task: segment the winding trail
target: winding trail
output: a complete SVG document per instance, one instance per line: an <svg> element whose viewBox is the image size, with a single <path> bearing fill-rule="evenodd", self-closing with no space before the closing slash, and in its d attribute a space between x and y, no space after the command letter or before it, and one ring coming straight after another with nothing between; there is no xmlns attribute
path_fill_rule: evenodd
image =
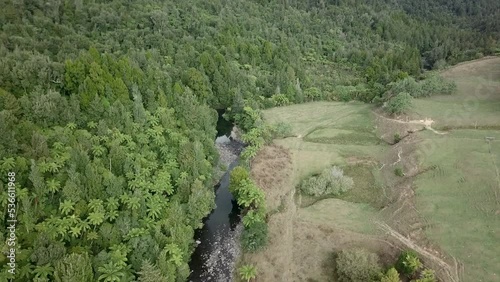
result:
<svg viewBox="0 0 500 282"><path fill-rule="evenodd" d="M433 126L432 125L435 121L429 118L426 118L422 120L414 120L404 121L402 120L389 118L378 113L374 111L371 111L378 117L379 117L392 121L399 123L406 124L419 124L424 126L424 128L429 130L437 134L442 135L449 134L446 132L440 132L431 127Z"/></svg>
<svg viewBox="0 0 500 282"><path fill-rule="evenodd" d="M433 262L440 266L447 275L450 280L448 281L456 282L460 282L460 267L458 262L453 258L455 264L454 268L437 256L431 253L427 250L421 247L408 238L404 236L395 230L391 228L388 224L380 222L376 222L380 229L384 231L389 235L396 239L407 247L412 249L419 253L420 255Z"/></svg>

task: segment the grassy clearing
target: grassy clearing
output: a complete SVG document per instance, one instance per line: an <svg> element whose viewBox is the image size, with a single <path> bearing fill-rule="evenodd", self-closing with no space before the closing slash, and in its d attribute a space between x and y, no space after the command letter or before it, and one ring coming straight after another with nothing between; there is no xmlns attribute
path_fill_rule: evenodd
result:
<svg viewBox="0 0 500 282"><path fill-rule="evenodd" d="M382 186L379 181L377 157L385 153L389 146L375 137L375 126L370 105L360 103L316 102L271 109L263 112L268 123L287 122L292 126L292 132L296 137L275 140L275 144L289 150L291 158L290 167L285 169L286 181L275 181L271 176L274 159L268 148L257 155L258 164L267 163L267 166L257 165L252 169L257 181L261 180L267 194L275 194L268 198L276 201L267 204L271 207L282 207L278 213L273 213L269 220L270 243L267 249L259 253L248 256L244 259L259 265L262 271L259 277L264 281L331 281L333 269L332 254L346 247L360 246L385 255L395 256L396 252L390 244L381 243L379 230L374 223L378 217L377 208L382 204L379 200L383 194ZM355 187L339 199L328 199L301 197L294 197L297 185L305 178L333 165L338 165L344 169L344 174L353 178ZM359 133L365 137L360 139Z"/></svg>
<svg viewBox="0 0 500 282"><path fill-rule="evenodd" d="M473 128L479 126L487 127L490 126L499 126L500 92L500 58L493 58L491 59L474 61L467 64L463 64L450 69L444 72L443 76L448 79L455 81L457 85L457 93L450 95L442 95L419 99L414 99L412 117L417 118L431 117L437 122L432 126L437 129L445 127L466 127Z"/></svg>
<svg viewBox="0 0 500 282"><path fill-rule="evenodd" d="M497 170L500 163L500 141L491 142L491 145L482 138L474 139L468 137L465 143L463 138L454 138L454 132L446 137L427 139L423 145L430 144L434 149L430 154L426 154L422 162L423 166L437 165L437 169L419 176L416 182L417 208L431 225L426 231L427 236L438 244L450 254L465 264L464 281L500 281L500 264L495 260L500 252L500 185L497 175Z"/></svg>
<svg viewBox="0 0 500 282"><path fill-rule="evenodd" d="M477 61L455 67L445 72L444 76L456 82L458 86L458 94L450 96L438 96L415 101L415 110L421 117L429 117L436 121L436 127L453 129L444 135L437 135L427 130L418 134L424 141L419 144L421 167L427 167L435 165L436 169L420 175L416 179L416 200L417 208L429 224L425 232L428 238L435 242L448 253L464 264L463 281L500 281L500 264L497 257L500 252L500 180L499 176L500 154L500 131L495 129L500 129L500 58Z"/></svg>
<svg viewBox="0 0 500 282"><path fill-rule="evenodd" d="M294 137L274 141L289 152L290 160L284 174L276 176L269 172L275 165L273 156L267 152L263 173L264 185L273 202L268 204L279 211L270 216L269 224L271 239L267 249L246 259L259 265L263 272L258 276L264 281L332 281L332 253L346 247L362 246L393 258L398 251L388 241L394 244L398 240L408 246L414 246L427 254L427 261L442 275L442 269L433 262L437 260L459 273L448 276L461 277L463 281L500 281L500 264L497 257L500 252L500 111L500 58L495 58L462 65L445 71L444 76L457 82L458 94L417 99L408 120L430 118L434 120L433 129L450 129L444 135L428 130L417 132L423 125L400 122L374 115L371 105L359 103L318 102L271 109L263 112L268 123L285 122L291 124ZM345 175L353 178L355 187L339 199L323 199L294 196L295 188L303 179L332 165L342 166ZM373 223L378 220L393 225L390 230L394 233L384 237ZM392 142L395 132L407 138L392 147L380 141L376 136ZM395 166L403 168L405 176L397 177L394 173ZM456 267L451 255L461 263ZM415 132L408 136L408 131Z"/></svg>
<svg viewBox="0 0 500 282"><path fill-rule="evenodd" d="M377 218L376 211L372 206L365 204L353 203L338 199L324 199L308 207L304 208L299 211L299 217L304 220L317 224L326 225L352 231L365 234L377 234L379 230L378 231L373 221Z"/></svg>

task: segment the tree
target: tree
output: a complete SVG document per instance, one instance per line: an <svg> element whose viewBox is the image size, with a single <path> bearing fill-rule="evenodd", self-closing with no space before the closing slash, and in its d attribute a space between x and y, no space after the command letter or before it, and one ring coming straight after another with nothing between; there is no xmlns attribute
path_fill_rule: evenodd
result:
<svg viewBox="0 0 500 282"><path fill-rule="evenodd" d="M116 282L121 281L121 279L126 276L125 275L122 270L124 268L118 264L113 262L110 262L98 268L98 272L102 274L98 277L98 281L111 282Z"/></svg>
<svg viewBox="0 0 500 282"><path fill-rule="evenodd" d="M239 268L239 270L240 276L242 280L246 280L248 282L256 277L257 273L257 270L255 266L251 265L243 265L243 266Z"/></svg>
<svg viewBox="0 0 500 282"><path fill-rule="evenodd" d="M138 271L139 277L138 281L141 282L167 282L168 280L163 276L161 272L156 265L146 260L146 261L143 262L140 273Z"/></svg>
<svg viewBox="0 0 500 282"><path fill-rule="evenodd" d="M411 95L406 92L402 92L393 97L387 102L386 109L390 114L399 114L403 113L409 109L411 107L412 103L412 99Z"/></svg>
<svg viewBox="0 0 500 282"><path fill-rule="evenodd" d="M229 189L235 198L238 198L238 191L240 188L242 181L249 179L249 174L248 170L243 167L239 166L237 166L231 171L230 176L230 180Z"/></svg>
<svg viewBox="0 0 500 282"><path fill-rule="evenodd" d="M52 274L54 270L50 263L45 265L40 266L36 266L33 272L36 275L33 277L43 279L48 279Z"/></svg>
<svg viewBox="0 0 500 282"><path fill-rule="evenodd" d="M75 203L70 200L65 200L65 201L60 203L60 207L59 208L62 214L67 215L73 211Z"/></svg>
<svg viewBox="0 0 500 282"><path fill-rule="evenodd" d="M398 259L398 261L396 265L396 268L402 273L408 276L409 277L411 277L423 266L418 256L414 251L410 250L405 250L407 251L402 252Z"/></svg>
<svg viewBox="0 0 500 282"><path fill-rule="evenodd" d="M93 281L93 273L91 263L89 256L87 252L80 254L74 253L67 255L55 265L54 277L57 282L66 282L77 281L88 282Z"/></svg>
<svg viewBox="0 0 500 282"><path fill-rule="evenodd" d="M435 276L435 272L433 270L429 269L425 269L421 272L420 277L421 278L414 280L411 281L413 282L437 282L437 280Z"/></svg>
<svg viewBox="0 0 500 282"><path fill-rule="evenodd" d="M383 282L401 282L400 277L399 279L399 274L395 268L393 267L392 267L383 275L380 281Z"/></svg>
<svg viewBox="0 0 500 282"><path fill-rule="evenodd" d="M246 227L243 232L241 240L243 249L250 252L255 252L263 247L267 244L268 236L268 228L266 223L262 221L258 221Z"/></svg>
<svg viewBox="0 0 500 282"><path fill-rule="evenodd" d="M259 212L254 210L251 210L247 212L247 213L243 218L242 220L245 227L249 227L254 224L258 222L262 222L264 221L263 214Z"/></svg>
<svg viewBox="0 0 500 282"><path fill-rule="evenodd" d="M248 180L243 180L240 184L240 189L239 187L237 201L240 206L247 208L259 208L265 204L265 196L263 191L257 186L252 182Z"/></svg>

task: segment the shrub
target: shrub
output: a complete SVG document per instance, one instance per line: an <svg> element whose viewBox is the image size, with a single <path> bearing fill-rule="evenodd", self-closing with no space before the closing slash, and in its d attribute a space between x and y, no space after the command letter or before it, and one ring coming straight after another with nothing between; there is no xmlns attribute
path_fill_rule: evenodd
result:
<svg viewBox="0 0 500 282"><path fill-rule="evenodd" d="M446 60L442 59L441 59L439 60L438 60L434 63L433 68L435 70L440 70L444 69L447 65L447 64Z"/></svg>
<svg viewBox="0 0 500 282"><path fill-rule="evenodd" d="M427 79L417 82L414 78L410 77L406 78L390 84L390 93L401 93L405 92L416 98L421 97L427 97L438 94L452 94L456 89L456 85L453 81L448 81L436 74L430 74Z"/></svg>
<svg viewBox="0 0 500 282"><path fill-rule="evenodd" d="M249 179L246 179L241 181L237 191L237 196L238 194L237 201L238 205L245 208L256 209L265 206L265 195L262 189L261 189L256 185Z"/></svg>
<svg viewBox="0 0 500 282"><path fill-rule="evenodd" d="M324 195L324 194L326 190L326 181L322 178L319 176L312 176L302 182L301 189L305 194L313 196L319 196Z"/></svg>
<svg viewBox="0 0 500 282"><path fill-rule="evenodd" d="M386 111L387 111L391 114L399 114L404 113L407 109L411 107L412 101L412 96L406 92L401 92L389 100L386 106Z"/></svg>
<svg viewBox="0 0 500 282"><path fill-rule="evenodd" d="M424 269L421 273L419 279L413 280L413 282L437 282L437 280L435 276L435 272L433 270L429 269Z"/></svg>
<svg viewBox="0 0 500 282"><path fill-rule="evenodd" d="M243 180L248 180L249 178L249 174L248 170L240 166L237 166L231 171L230 176L230 182L229 189L235 198L238 198L238 191L241 184Z"/></svg>
<svg viewBox="0 0 500 282"><path fill-rule="evenodd" d="M401 282L399 275L399 274L395 268L393 267L392 267L383 275L380 281L383 282Z"/></svg>
<svg viewBox="0 0 500 282"><path fill-rule="evenodd" d="M291 136L292 136L292 126L289 124L284 122L280 122L273 125L273 134L274 138L285 138Z"/></svg>
<svg viewBox="0 0 500 282"><path fill-rule="evenodd" d="M248 282L249 281L255 278L257 274L257 269L255 266L251 265L244 265L238 269L241 279Z"/></svg>
<svg viewBox="0 0 500 282"><path fill-rule="evenodd" d="M394 136L394 142L395 144L400 142L401 141L401 137L399 133L395 133Z"/></svg>
<svg viewBox="0 0 500 282"><path fill-rule="evenodd" d="M288 98L285 94L275 94L277 95L273 95L272 98L275 102L276 106L285 106L290 104L290 102Z"/></svg>
<svg viewBox="0 0 500 282"><path fill-rule="evenodd" d="M311 87L313 88L309 88L304 91L305 100L308 101L312 101L321 100L322 98L322 94L321 90L315 87Z"/></svg>
<svg viewBox="0 0 500 282"><path fill-rule="evenodd" d="M337 196L347 191L352 188L353 184L354 184L352 178L343 175L343 170L335 166L330 169L324 170L320 176L325 179L327 183L325 194L329 194Z"/></svg>
<svg viewBox="0 0 500 282"><path fill-rule="evenodd" d="M316 196L330 195L337 196L351 189L354 184L352 178L343 175L343 170L335 166L331 167L333 168L328 168L322 171L321 174L314 176L304 180L301 185L301 191L307 195Z"/></svg>
<svg viewBox="0 0 500 282"><path fill-rule="evenodd" d="M423 96L431 96L437 94L451 94L450 90L453 88L450 88L454 83L446 81L446 80L441 77L437 75L434 75L430 77L421 82L422 92L423 92Z"/></svg>
<svg viewBox="0 0 500 282"><path fill-rule="evenodd" d="M362 249L352 249L350 250L342 250L338 255L335 261L336 263L336 269L338 277L338 281L343 282L361 282L372 281L377 278L381 269L379 263L379 259L377 255Z"/></svg>
<svg viewBox="0 0 500 282"><path fill-rule="evenodd" d="M254 109L248 106L245 106L242 111L241 113L235 113L234 118L236 124L245 132L249 131L253 128L261 126L264 124L261 113L258 109Z"/></svg>
<svg viewBox="0 0 500 282"><path fill-rule="evenodd" d="M396 168L395 168L394 172L396 176L402 177L404 176L404 172L403 172L402 168L398 167Z"/></svg>
<svg viewBox="0 0 500 282"><path fill-rule="evenodd" d="M404 92L409 94L413 97L418 97L422 96L422 89L418 82L412 77L406 77L406 78L390 84L390 89L391 93L402 93Z"/></svg>
<svg viewBox="0 0 500 282"><path fill-rule="evenodd" d="M400 272L408 276L408 277L412 277L422 266L422 264L418 256L414 251L410 250L405 250L407 251L402 252L397 262L396 267Z"/></svg>
<svg viewBox="0 0 500 282"><path fill-rule="evenodd" d="M250 252L254 252L265 246L267 244L268 234L268 228L266 222L255 222L244 228L241 239L243 250Z"/></svg>
<svg viewBox="0 0 500 282"><path fill-rule="evenodd" d="M242 221L244 226L247 227L252 225L258 222L264 222L265 220L264 221L265 212L261 212L258 210L251 210L243 217Z"/></svg>

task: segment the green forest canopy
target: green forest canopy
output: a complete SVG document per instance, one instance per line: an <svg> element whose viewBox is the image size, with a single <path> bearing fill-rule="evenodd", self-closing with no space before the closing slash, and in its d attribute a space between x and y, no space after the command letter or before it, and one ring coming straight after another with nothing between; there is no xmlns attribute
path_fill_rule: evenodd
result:
<svg viewBox="0 0 500 282"><path fill-rule="evenodd" d="M418 79L424 69L432 69L498 52L500 3L495 0L468 1L450 0L394 1L376 0L364 1L346 0L164 1L0 0L0 156L2 217L6 217L7 171L16 171L18 215L16 281L184 281L189 274L188 262L193 248L194 231L213 207L212 172L218 158L213 142L217 115L214 109L231 108L230 114L237 116L246 106L254 109L314 100L359 100L369 102L383 95L390 83L412 75ZM6 259L2 252L2 279L8 277ZM0 233L0 242L5 242L6 233Z"/></svg>

